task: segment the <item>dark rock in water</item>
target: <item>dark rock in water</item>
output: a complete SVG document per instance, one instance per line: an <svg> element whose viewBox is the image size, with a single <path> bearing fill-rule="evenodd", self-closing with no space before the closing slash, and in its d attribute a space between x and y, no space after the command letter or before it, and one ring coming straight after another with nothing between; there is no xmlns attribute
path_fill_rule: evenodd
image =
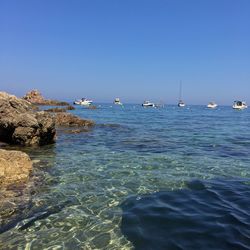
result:
<svg viewBox="0 0 250 250"><path fill-rule="evenodd" d="M4 92L0 92L0 141L9 143L10 144L17 144L26 146L33 145L44 145L56 142L55 141L55 136L56 132L55 127L55 122L53 116L43 111L39 112L34 112L33 105L27 101L8 94Z"/></svg>
<svg viewBox="0 0 250 250"><path fill-rule="evenodd" d="M60 107L51 108L43 111L54 113L63 112L67 112L67 110L74 110L76 109L72 106L70 105L64 108L58 108Z"/></svg>
<svg viewBox="0 0 250 250"><path fill-rule="evenodd" d="M75 110L75 107L74 107L70 105L65 108L68 110Z"/></svg>
<svg viewBox="0 0 250 250"><path fill-rule="evenodd" d="M48 112L56 113L61 112L65 112L68 110L65 108L61 108L55 107L57 108L51 108L43 111Z"/></svg>
<svg viewBox="0 0 250 250"><path fill-rule="evenodd" d="M57 126L68 127L93 127L95 123L93 121L89 120L82 119L76 116L69 113L57 113L55 117L56 119L56 124Z"/></svg>
<svg viewBox="0 0 250 250"><path fill-rule="evenodd" d="M69 104L70 103L54 100L48 100L44 98L38 90L33 90L29 92L22 98L25 100L29 101L31 103L38 105L58 106L68 106Z"/></svg>
<svg viewBox="0 0 250 250"><path fill-rule="evenodd" d="M209 181L195 181L188 184L189 189L165 192L160 192L140 197L131 197L122 204L123 215L122 217L121 230L128 240L132 242L135 248L144 250L151 249L192 249L198 250L202 249L206 250L215 249L249 249L250 243L249 231L250 227L250 205L249 201L250 193L250 185L244 180L211 180Z"/></svg>

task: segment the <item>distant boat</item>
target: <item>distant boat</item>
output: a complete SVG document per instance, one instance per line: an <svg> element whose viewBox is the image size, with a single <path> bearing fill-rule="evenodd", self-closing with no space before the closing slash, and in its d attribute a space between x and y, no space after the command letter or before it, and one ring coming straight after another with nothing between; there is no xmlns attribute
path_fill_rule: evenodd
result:
<svg viewBox="0 0 250 250"><path fill-rule="evenodd" d="M247 102L239 101L234 101L234 103L232 107L234 109L243 110L241 109L246 109L248 107L246 103Z"/></svg>
<svg viewBox="0 0 250 250"><path fill-rule="evenodd" d="M214 102L209 102L207 106L207 108L213 109L217 107L218 105Z"/></svg>
<svg viewBox="0 0 250 250"><path fill-rule="evenodd" d="M82 98L82 99L74 101L75 106L76 105L80 105L87 106L91 105L93 101L91 100L85 99L87 98Z"/></svg>
<svg viewBox="0 0 250 250"><path fill-rule="evenodd" d="M116 105L122 105L122 104L119 98L115 98L114 103Z"/></svg>
<svg viewBox="0 0 250 250"><path fill-rule="evenodd" d="M141 105L144 107L155 107L155 104L151 102L147 101L143 101L145 102Z"/></svg>
<svg viewBox="0 0 250 250"><path fill-rule="evenodd" d="M180 82L180 87L179 98L178 107L185 107L186 105L182 99L182 82Z"/></svg>

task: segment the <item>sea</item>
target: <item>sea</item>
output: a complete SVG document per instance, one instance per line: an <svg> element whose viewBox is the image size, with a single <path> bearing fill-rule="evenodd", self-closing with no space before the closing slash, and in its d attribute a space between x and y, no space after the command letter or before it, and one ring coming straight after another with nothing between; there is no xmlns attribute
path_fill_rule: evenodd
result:
<svg viewBox="0 0 250 250"><path fill-rule="evenodd" d="M172 105L156 108L144 108L140 105L129 104L122 106L110 104L97 104L97 109L90 109L79 106L70 112L83 118L94 120L97 125L81 133L72 131L58 130L56 144L34 148L22 148L34 161L34 169L29 183L22 192L22 187L14 187L19 203L12 203L9 212L0 218L0 249L108 249L173 250L250 249L250 109L240 111L234 110L229 106L220 106L215 109L208 109L204 106L187 106L182 108Z"/></svg>

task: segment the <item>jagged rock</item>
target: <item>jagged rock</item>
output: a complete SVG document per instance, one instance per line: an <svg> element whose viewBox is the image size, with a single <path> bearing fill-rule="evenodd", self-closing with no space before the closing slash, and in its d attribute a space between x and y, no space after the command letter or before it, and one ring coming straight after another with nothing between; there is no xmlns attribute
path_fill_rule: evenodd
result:
<svg viewBox="0 0 250 250"><path fill-rule="evenodd" d="M45 101L44 97L41 94L38 90L33 90L27 93L26 94L23 99L24 99L32 103L39 104L43 104Z"/></svg>
<svg viewBox="0 0 250 250"><path fill-rule="evenodd" d="M29 101L31 103L38 105L58 106L68 106L69 104L70 103L54 100L48 100L44 98L38 90L33 90L29 92L22 98L25 100Z"/></svg>
<svg viewBox="0 0 250 250"><path fill-rule="evenodd" d="M53 143L55 140L55 136L56 132L55 127L55 121L53 116L43 111L39 112L34 112L32 104L27 101L8 94L4 92L0 92L0 141L10 143L8 144L31 145L43 145Z"/></svg>
<svg viewBox="0 0 250 250"><path fill-rule="evenodd" d="M27 180L32 169L32 162L28 155L27 154L20 151L5 150L1 149L0 150L0 186L6 186L11 184L16 183L22 182Z"/></svg>
<svg viewBox="0 0 250 250"><path fill-rule="evenodd" d="M5 114L3 115L14 114L18 114L26 112L32 109L33 109L33 105L29 102L25 100L16 97L16 96L8 94L9 93L4 92L0 92L0 115Z"/></svg>
<svg viewBox="0 0 250 250"><path fill-rule="evenodd" d="M55 117L56 119L56 126L73 127L90 127L94 126L95 123L91 120L88 120L82 119L74 115L64 112L66 113L57 113Z"/></svg>

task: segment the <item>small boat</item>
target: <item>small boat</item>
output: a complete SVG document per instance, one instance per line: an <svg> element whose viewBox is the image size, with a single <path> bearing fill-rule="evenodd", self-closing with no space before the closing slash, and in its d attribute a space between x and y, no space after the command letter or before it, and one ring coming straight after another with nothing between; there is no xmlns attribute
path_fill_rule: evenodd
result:
<svg viewBox="0 0 250 250"><path fill-rule="evenodd" d="M87 98L82 98L82 99L74 101L75 106L76 105L80 105L87 106L91 105L93 101L91 100L85 99Z"/></svg>
<svg viewBox="0 0 250 250"><path fill-rule="evenodd" d="M178 103L178 107L185 107L186 105L181 99Z"/></svg>
<svg viewBox="0 0 250 250"><path fill-rule="evenodd" d="M122 104L119 98L115 98L114 103L116 105L122 105Z"/></svg>
<svg viewBox="0 0 250 250"><path fill-rule="evenodd" d="M217 107L218 105L214 102L209 102L207 106L207 108L213 109Z"/></svg>
<svg viewBox="0 0 250 250"><path fill-rule="evenodd" d="M185 107L186 105L182 99L182 82L180 82L180 87L179 98L178 107Z"/></svg>
<svg viewBox="0 0 250 250"><path fill-rule="evenodd" d="M239 101L234 101L234 103L232 107L234 109L243 110L241 109L246 109L248 107L246 103L247 102Z"/></svg>
<svg viewBox="0 0 250 250"><path fill-rule="evenodd" d="M145 102L141 105L144 107L155 107L155 104L148 101L143 101Z"/></svg>

